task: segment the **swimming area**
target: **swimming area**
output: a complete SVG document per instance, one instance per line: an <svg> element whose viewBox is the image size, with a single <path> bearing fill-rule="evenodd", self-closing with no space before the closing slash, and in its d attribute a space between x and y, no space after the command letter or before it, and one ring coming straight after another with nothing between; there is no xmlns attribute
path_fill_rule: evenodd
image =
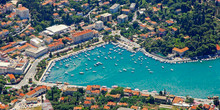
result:
<svg viewBox="0 0 220 110"><path fill-rule="evenodd" d="M87 51L56 62L54 66L51 69L50 73L44 82L67 82L72 85L84 86L89 85L98 85L110 87L114 85L125 87L129 87L133 89L137 88L141 90L156 91L158 92L164 89L172 94L177 95L184 96L189 95L193 97L200 98L205 98L208 96L220 96L220 59L208 61L189 63L176 64L162 63L146 56L142 52L132 53L126 50L115 46L111 44L108 44L103 47L98 47L93 50Z"/></svg>

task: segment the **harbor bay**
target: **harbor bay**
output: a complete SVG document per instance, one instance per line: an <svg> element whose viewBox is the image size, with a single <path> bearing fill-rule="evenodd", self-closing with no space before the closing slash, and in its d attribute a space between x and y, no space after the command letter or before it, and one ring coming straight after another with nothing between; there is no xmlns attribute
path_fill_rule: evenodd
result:
<svg viewBox="0 0 220 110"><path fill-rule="evenodd" d="M219 71L220 59L208 61L189 63L176 64L162 63L146 56L141 52L133 53L124 49L114 46L116 45L108 44L103 47L98 47L92 50L86 51L55 62L54 66L47 72L47 76L44 81L53 83L60 82L67 82L72 85L84 86L89 85L98 85L110 87L114 85L125 87L129 87L133 89L137 88L141 90L156 91L158 92L165 89L172 94L183 96L189 95L189 96L201 98L206 98L207 96L211 96L220 95L220 78Z"/></svg>

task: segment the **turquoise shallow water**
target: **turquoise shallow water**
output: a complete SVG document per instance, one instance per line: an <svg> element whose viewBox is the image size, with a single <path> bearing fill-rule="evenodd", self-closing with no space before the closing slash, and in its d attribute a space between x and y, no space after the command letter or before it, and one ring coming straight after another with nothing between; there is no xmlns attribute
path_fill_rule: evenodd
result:
<svg viewBox="0 0 220 110"><path fill-rule="evenodd" d="M130 87L133 89L138 88L141 90L155 91L159 91L165 89L172 94L179 95L183 96L188 95L199 98L205 98L208 96L220 96L220 59L210 61L206 61L193 63L175 64L171 64L161 63L160 62L145 56L143 53L139 52L132 56L133 53L123 49L119 48L114 48L113 49L114 45L109 44L105 46L107 48L99 47L93 50L78 54L78 58L71 57L60 61L57 61L54 67L52 67L51 72L47 78L46 78L45 82L57 82L55 81L67 82L73 85L78 85L82 86L91 85L98 85L111 87L112 85L116 85L124 87ZM93 66L98 62L104 63L103 65ZM69 63L69 68L64 66ZM79 72L84 72L84 74L79 74ZM117 49L117 52L113 51ZM88 60L89 57L92 60ZM210 65L213 68L209 68ZM69 74L65 74L66 71ZM111 51L111 54L107 54L110 52ZM109 50L110 48L114 50ZM64 65L59 65L62 63ZM161 67L164 66L164 69ZM74 67L74 63L76 64ZM74 76L72 77L72 73ZM86 67L88 70L87 72ZM121 52L121 54L118 53ZM100 58L97 57L100 56ZM104 58L107 57L107 59ZM173 69L173 71L170 70ZM152 73L149 72L152 71Z"/></svg>

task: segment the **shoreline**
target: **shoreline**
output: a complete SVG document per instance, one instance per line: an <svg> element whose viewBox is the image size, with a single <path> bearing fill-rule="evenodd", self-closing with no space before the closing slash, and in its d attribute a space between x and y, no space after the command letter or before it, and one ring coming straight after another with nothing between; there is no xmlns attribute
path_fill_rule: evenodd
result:
<svg viewBox="0 0 220 110"><path fill-rule="evenodd" d="M124 44L118 43L120 42L116 43L111 42L109 43L105 43L105 42L98 45L87 48L74 52L68 54L51 60L48 65L41 77L39 81L41 84L48 85L58 85L56 86L60 85L62 86L67 85L71 87L84 88L85 90L86 86L72 85L70 85L66 82L45 82L47 76L45 77L45 75L46 75L50 75L45 73L50 72L50 70L54 65L57 62L55 61L59 61L70 57L81 53L84 52L95 49L95 48L105 46L103 45L111 44L123 49L124 49L132 53L142 52L144 55L148 57L161 62L162 63L167 63L165 62L166 60L163 62L162 62L159 60L153 55L147 52L142 48L138 48L138 50L136 51L132 50L134 49L129 49L129 46L128 46ZM153 95L159 94L155 91L150 91L152 92L147 91L148 94L155 94ZM208 100L207 98L195 98L197 99ZM180 63L185 63L190 62L190 60L186 62L182 62ZM143 90L141 91L146 93L146 90ZM198 62L199 60L195 61L193 62ZM185 97L183 96L178 96L181 97ZM173 63L172 61L171 65ZM44 77L46 78L44 79L43 79ZM177 63L176 61L175 64ZM168 63L170 63L169 61ZM65 84L66 83L68 84Z"/></svg>

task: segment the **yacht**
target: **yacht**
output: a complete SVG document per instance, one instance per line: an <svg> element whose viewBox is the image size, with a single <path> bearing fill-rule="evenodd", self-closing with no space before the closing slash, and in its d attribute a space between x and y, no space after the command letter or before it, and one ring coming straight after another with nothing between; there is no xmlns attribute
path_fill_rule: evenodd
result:
<svg viewBox="0 0 220 110"><path fill-rule="evenodd" d="M80 74L84 74L84 72L80 72Z"/></svg>
<svg viewBox="0 0 220 110"><path fill-rule="evenodd" d="M124 67L123 71L127 71Z"/></svg>
<svg viewBox="0 0 220 110"><path fill-rule="evenodd" d="M96 71L93 71L93 73L96 73Z"/></svg>

